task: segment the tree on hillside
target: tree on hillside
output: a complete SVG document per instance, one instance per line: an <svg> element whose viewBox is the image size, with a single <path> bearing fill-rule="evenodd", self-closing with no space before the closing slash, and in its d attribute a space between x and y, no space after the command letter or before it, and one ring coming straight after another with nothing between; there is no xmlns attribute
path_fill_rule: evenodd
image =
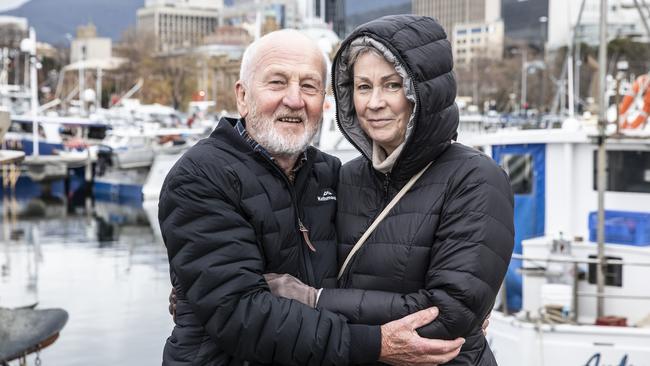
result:
<svg viewBox="0 0 650 366"><path fill-rule="evenodd" d="M117 55L129 60L119 71L125 80L131 80L131 85L135 85L138 79L142 79L144 83L138 95L143 103L158 103L172 106L177 109L184 109L190 99L196 83L193 71L195 64L194 58L191 54L163 55L156 53L153 34L141 32L130 29L124 35L122 40L115 50Z"/></svg>

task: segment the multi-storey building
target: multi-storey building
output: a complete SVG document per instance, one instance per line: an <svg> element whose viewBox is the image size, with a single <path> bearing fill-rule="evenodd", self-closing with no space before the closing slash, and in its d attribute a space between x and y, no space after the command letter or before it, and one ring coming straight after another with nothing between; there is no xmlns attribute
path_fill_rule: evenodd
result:
<svg viewBox="0 0 650 366"><path fill-rule="evenodd" d="M72 40L70 50L70 56L71 62L75 62L83 60L104 60L111 59L112 55L112 43L111 38L97 37L96 27L92 24L77 27L77 34L76 38Z"/></svg>
<svg viewBox="0 0 650 366"><path fill-rule="evenodd" d="M0 48L5 47L13 49L17 49L20 48L20 42L29 36L27 19L18 17L8 16L0 16Z"/></svg>
<svg viewBox="0 0 650 366"><path fill-rule="evenodd" d="M504 25L501 19L500 0L412 0L413 13L433 17L437 19L447 32L454 53L455 63L459 66L469 65L478 58L498 60L502 58L504 43Z"/></svg>
<svg viewBox="0 0 650 366"><path fill-rule="evenodd" d="M204 36L213 33L219 22L220 13L223 7L223 0L148 0L143 8L139 9L137 13L137 26L138 32L150 32L156 41L156 49L161 52L166 52L174 50L189 48L202 44Z"/></svg>
<svg viewBox="0 0 650 366"><path fill-rule="evenodd" d="M340 10L339 23L334 25L334 30L342 39L346 36L358 26L372 20L386 15L397 14L404 14L412 12L411 0L357 0L353 1L339 0L342 4L338 4L338 12Z"/></svg>
<svg viewBox="0 0 650 366"><path fill-rule="evenodd" d="M468 65L475 59L480 58L494 60L498 60L502 58L504 46L504 25L502 21L498 21L487 24L479 22L475 23L459 23L454 26L453 31L453 49L455 65Z"/></svg>
<svg viewBox="0 0 650 366"><path fill-rule="evenodd" d="M414 14L430 16L438 20L449 34L456 24L469 23L490 23L501 19L501 8L500 0L412 0L412 9Z"/></svg>
<svg viewBox="0 0 650 366"><path fill-rule="evenodd" d="M574 32L577 32L578 40L591 45L599 45L600 0L586 0L579 25L578 20L582 0L567 1L563 0L549 0L548 48L555 49L568 45ZM644 28L643 18L650 24L650 6L647 1L637 1L641 9L639 13L634 0L609 0L607 18L609 39L618 38L631 38L650 43L650 38Z"/></svg>
<svg viewBox="0 0 650 366"><path fill-rule="evenodd" d="M549 0L502 0L502 16L505 30L506 46L515 45L520 46L522 42L539 50L544 50L544 46L547 39L547 28L549 16Z"/></svg>

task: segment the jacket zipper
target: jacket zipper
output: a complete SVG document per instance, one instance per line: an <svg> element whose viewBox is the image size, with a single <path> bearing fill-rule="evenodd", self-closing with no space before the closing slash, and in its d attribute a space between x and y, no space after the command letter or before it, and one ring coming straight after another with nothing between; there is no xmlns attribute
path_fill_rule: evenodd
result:
<svg viewBox="0 0 650 366"><path fill-rule="evenodd" d="M390 172L384 173L383 188L383 203L380 210L372 217L369 223L372 224L383 210L389 203L389 196L390 182L391 178L390 176ZM353 267L357 257L360 253L357 253L348 266L345 273L342 278L343 278L342 285L343 288L347 288L349 284L349 279L351 268Z"/></svg>
<svg viewBox="0 0 650 366"><path fill-rule="evenodd" d="M390 172L386 173L385 172L384 179L383 187L384 191L384 202L382 206L382 210L388 203L389 196L390 178Z"/></svg>
<svg viewBox="0 0 650 366"><path fill-rule="evenodd" d="M297 203L297 198L294 186L289 180L285 173L269 158L263 154L260 154L280 175L284 181L290 193L292 205L294 209L297 229L301 234L302 240L304 245L300 245L299 251L300 250L303 260L303 269L305 273L308 286L309 285L314 285L315 281L313 272L313 268L310 256L305 247L315 252L316 250L309 238L308 233L309 231L302 221L302 211Z"/></svg>

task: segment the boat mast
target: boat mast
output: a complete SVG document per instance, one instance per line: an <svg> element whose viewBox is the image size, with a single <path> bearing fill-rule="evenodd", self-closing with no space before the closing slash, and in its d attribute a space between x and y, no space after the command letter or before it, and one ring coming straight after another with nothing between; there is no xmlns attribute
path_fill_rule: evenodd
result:
<svg viewBox="0 0 650 366"><path fill-rule="evenodd" d="M599 57L599 106L598 133L597 172L598 208L597 235L597 254L598 258L597 273L597 316L600 317L604 315L604 289L605 285L604 272L605 261L604 258L604 222L605 216L604 211L605 177L606 153L606 128L607 122L606 117L607 103L605 95L607 62L607 0L601 0L600 5L600 34Z"/></svg>
<svg viewBox="0 0 650 366"><path fill-rule="evenodd" d="M36 52L36 37L34 28L30 26L29 33L29 60L30 80L31 102L32 128L33 129L32 136L32 146L33 144L32 156L39 156L39 138L38 121L37 117L38 113L38 94L37 71L37 61L38 63Z"/></svg>
<svg viewBox="0 0 650 366"><path fill-rule="evenodd" d="M644 14L640 4L639 4L638 0L634 0L634 3L636 8L640 15L640 18L645 29L647 33L648 37L650 37L650 26L647 21ZM645 0L643 3L644 7L645 5Z"/></svg>
<svg viewBox="0 0 650 366"><path fill-rule="evenodd" d="M580 26L582 21L582 17L584 10L586 0L582 0L582 2L578 13L578 17L575 25L573 31L573 36L571 41L570 41L573 46L574 53L573 60L574 64L567 65L574 68L573 75L573 90L574 94L573 99L574 106L572 107L575 112L575 105L580 103L580 71L581 61L581 44L579 41L580 35Z"/></svg>

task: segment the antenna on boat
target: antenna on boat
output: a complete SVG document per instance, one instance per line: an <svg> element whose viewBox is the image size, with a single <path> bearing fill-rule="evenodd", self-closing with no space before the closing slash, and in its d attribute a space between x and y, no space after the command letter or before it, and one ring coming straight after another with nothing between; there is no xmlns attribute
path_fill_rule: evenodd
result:
<svg viewBox="0 0 650 366"><path fill-rule="evenodd" d="M607 0L600 0L600 26L599 30L600 34L599 57L599 103L597 164L598 218L597 223L597 255L598 259L597 272L597 317L603 316L604 308L604 268L605 264L604 253L604 221L605 217L604 202L605 186L606 144L606 130L607 122L606 115L607 107L605 92L606 85L607 55Z"/></svg>

